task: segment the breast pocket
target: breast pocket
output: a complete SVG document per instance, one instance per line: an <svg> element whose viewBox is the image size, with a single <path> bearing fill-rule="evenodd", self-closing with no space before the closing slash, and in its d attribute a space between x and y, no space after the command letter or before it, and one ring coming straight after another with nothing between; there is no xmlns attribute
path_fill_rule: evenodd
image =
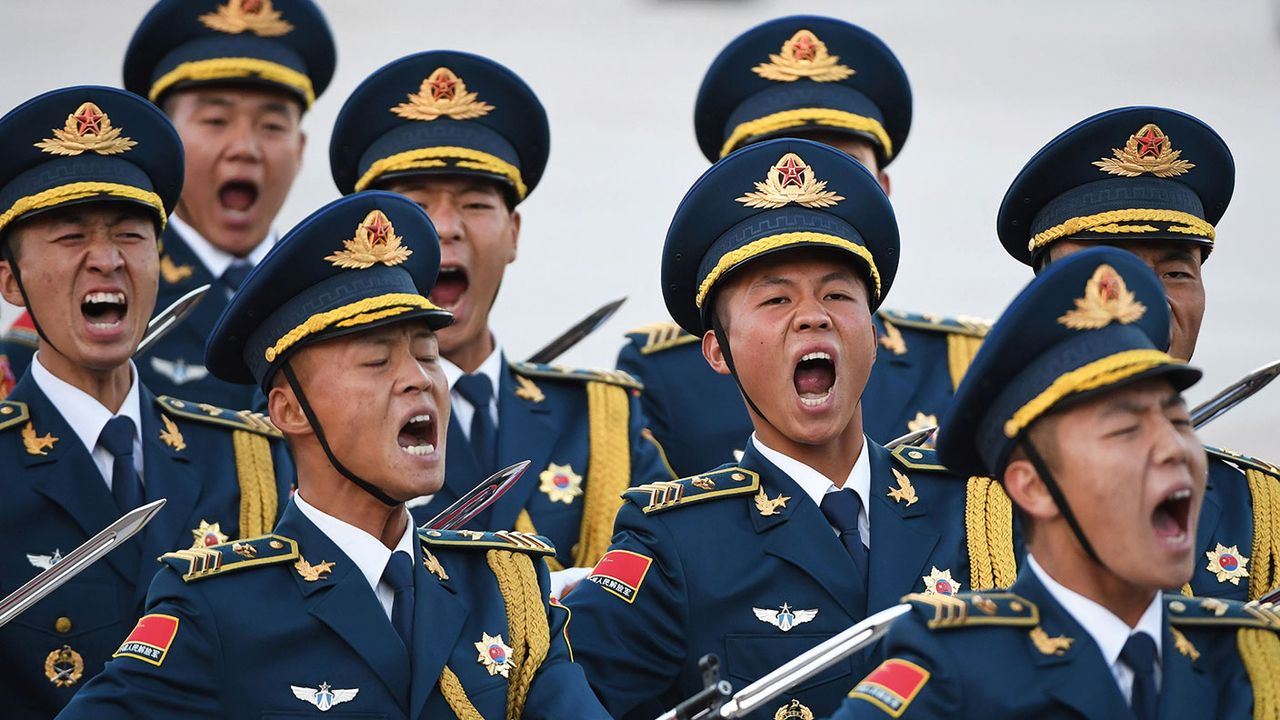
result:
<svg viewBox="0 0 1280 720"><path fill-rule="evenodd" d="M825 634L799 634L791 632L772 636L742 634L726 636L726 667L728 676L734 687L738 689L758 679L830 637ZM836 680L844 680L851 689L854 680L852 660L847 657L789 691L796 694Z"/></svg>
<svg viewBox="0 0 1280 720"><path fill-rule="evenodd" d="M353 713L346 713L338 709L330 709L324 713L323 717L327 720L335 718L345 718L351 720L385 720L389 716L384 713L369 713L365 712ZM317 708L310 711L276 711L265 713L260 716L262 720L290 720L296 718L316 718Z"/></svg>
<svg viewBox="0 0 1280 720"><path fill-rule="evenodd" d="M124 601L118 584L73 579L13 620L13 624L48 635L64 639L69 639L130 620L121 606ZM5 593L9 591L12 583L4 582Z"/></svg>

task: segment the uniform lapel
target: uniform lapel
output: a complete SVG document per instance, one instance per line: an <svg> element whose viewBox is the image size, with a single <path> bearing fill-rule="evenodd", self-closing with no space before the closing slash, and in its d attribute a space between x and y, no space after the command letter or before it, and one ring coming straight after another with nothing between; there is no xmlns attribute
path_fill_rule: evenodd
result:
<svg viewBox="0 0 1280 720"><path fill-rule="evenodd" d="M139 588L144 597L152 573L146 572L150 559L168 552L189 547L192 543L189 522L200 495L201 485L198 469L190 461L191 448L177 449L186 441L168 444L161 440L161 433L165 430L158 404L150 391L141 387L142 442L144 451L144 490L147 503L159 498L166 498L165 507L143 531L142 538L145 577Z"/></svg>
<svg viewBox="0 0 1280 720"><path fill-rule="evenodd" d="M531 464L523 477L491 507L489 528L512 528L520 511L526 506L530 496L539 485L539 474L546 469L559 432L557 423L547 399L537 402L518 397L513 372L504 357L499 385L498 466L488 472L492 472L522 460L530 460ZM578 468L577 472L585 474L585 468Z"/></svg>
<svg viewBox="0 0 1280 720"><path fill-rule="evenodd" d="M465 605L456 595L456 590L448 580L439 580L424 569L422 549L420 545L415 548L414 585L415 589L413 642L411 667L412 675L409 718L420 717L425 703L435 686L451 654L468 613Z"/></svg>
<svg viewBox="0 0 1280 720"><path fill-rule="evenodd" d="M1158 717L1170 720L1186 716L1190 713L1201 713L1203 717L1212 716L1214 707L1216 690L1198 662L1178 649L1166 615L1163 616L1163 629L1159 712ZM1195 656L1199 649L1191 648L1190 653Z"/></svg>
<svg viewBox="0 0 1280 720"><path fill-rule="evenodd" d="M897 604L902 596L921 589L922 578L931 568L924 567L940 538L930 525L942 524L943 519L928 517L928 498L922 497L910 505L892 500L887 495L888 488L897 486L888 452L878 444L868 439L866 447L869 454L871 476L869 505L871 535L868 608L871 613Z"/></svg>

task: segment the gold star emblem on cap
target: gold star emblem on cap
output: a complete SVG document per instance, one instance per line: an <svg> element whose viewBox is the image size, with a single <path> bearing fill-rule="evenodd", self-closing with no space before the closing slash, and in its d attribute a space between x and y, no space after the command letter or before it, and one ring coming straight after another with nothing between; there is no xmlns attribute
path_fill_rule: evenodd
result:
<svg viewBox="0 0 1280 720"><path fill-rule="evenodd" d="M260 37L277 37L290 33L295 27L284 19L280 11L273 9L272 0L228 0L215 11L199 16L200 22L210 29L230 34L239 34L247 31Z"/></svg>
<svg viewBox="0 0 1280 720"><path fill-rule="evenodd" d="M86 152L93 152L100 155L113 155L126 152L138 144L135 140L122 136L122 130L113 126L109 116L94 102L84 102L72 113L68 115L63 128L51 130L54 136L35 143L35 147L49 154L60 156L76 156Z"/></svg>
<svg viewBox="0 0 1280 720"><path fill-rule="evenodd" d="M353 238L343 241L344 249L324 257L335 266L344 269L367 269L379 263L389 267L402 263L412 255L412 250L402 244L402 237L396 235L393 225L381 210L373 210L367 214L363 221L358 225Z"/></svg>
<svg viewBox="0 0 1280 720"><path fill-rule="evenodd" d="M752 68L753 72L765 79L781 82L793 82L803 77L816 82L830 82L842 80L855 74L855 70L839 62L839 56L829 54L826 44L808 29L800 29L784 42L779 53L769 55L769 62L760 64Z"/></svg>
<svg viewBox="0 0 1280 720"><path fill-rule="evenodd" d="M479 100L477 92L469 91L463 79L447 67L439 67L423 80L417 92L408 94L408 100L391 108L391 112L407 120L432 121L444 116L455 120L467 120L482 117L494 109L493 105Z"/></svg>
<svg viewBox="0 0 1280 720"><path fill-rule="evenodd" d="M1073 330L1093 330L1105 327L1114 321L1125 325L1141 319L1146 311L1145 305L1137 301L1134 293L1128 289L1122 276L1108 264L1100 264L1086 284L1084 297L1074 300L1075 307L1057 319L1059 323Z"/></svg>
<svg viewBox="0 0 1280 720"><path fill-rule="evenodd" d="M1181 151L1173 150L1169 137L1155 123L1148 123L1129 137L1123 148L1113 148L1113 157L1101 159L1092 163L1105 173L1126 177L1137 177L1146 173L1163 178L1174 177L1185 174L1195 167L1193 163L1180 159Z"/></svg>
<svg viewBox="0 0 1280 720"><path fill-rule="evenodd" d="M735 200L751 208L774 209L793 203L810 208L820 208L833 206L846 198L826 189L827 181L817 180L811 167L795 153L787 152L767 172L764 181L754 182L756 190L743 195Z"/></svg>

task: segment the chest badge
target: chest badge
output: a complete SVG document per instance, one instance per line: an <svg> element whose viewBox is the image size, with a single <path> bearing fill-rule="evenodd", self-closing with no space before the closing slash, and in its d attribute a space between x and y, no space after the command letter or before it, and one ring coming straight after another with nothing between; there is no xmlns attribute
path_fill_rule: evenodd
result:
<svg viewBox="0 0 1280 720"><path fill-rule="evenodd" d="M46 677L51 683L60 688L70 687L79 681L83 675L84 665L82 656L68 645L63 646L49 653L45 659L44 670Z"/></svg>
<svg viewBox="0 0 1280 720"><path fill-rule="evenodd" d="M814 720L814 714L809 708L796 699L792 699L789 703L780 707L775 713L774 720Z"/></svg>
<svg viewBox="0 0 1280 720"><path fill-rule="evenodd" d="M168 360L154 356L149 359L151 369L176 385L182 385L192 382L197 382L207 377L209 373L206 367L196 364L189 364L183 359Z"/></svg>
<svg viewBox="0 0 1280 720"><path fill-rule="evenodd" d="M1205 568L1208 572L1215 574L1219 583L1228 582L1234 585L1238 586L1241 579L1249 576L1246 568L1249 558L1240 554L1237 545L1227 547L1217 542L1215 550L1205 552L1208 562Z"/></svg>
<svg viewBox="0 0 1280 720"><path fill-rule="evenodd" d="M224 543L228 541L228 536L220 530L220 522L209 523L202 518L199 527L192 530L193 542L191 549L200 549Z"/></svg>
<svg viewBox="0 0 1280 720"><path fill-rule="evenodd" d="M62 558L60 549L56 549L51 555L39 555L27 554L27 559L32 566L40 570L46 570L57 564Z"/></svg>
<svg viewBox="0 0 1280 720"><path fill-rule="evenodd" d="M478 652L477 661L482 664L491 676L500 674L504 677L509 677L509 673L515 664L511 656L514 649L504 643L500 634L492 636L487 633L482 633L482 640L473 644Z"/></svg>
<svg viewBox="0 0 1280 720"><path fill-rule="evenodd" d="M296 698L311 704L324 713L334 706L354 699L359 692L359 688L345 689L332 688L327 682L322 682L318 688L310 688L290 685L290 687Z"/></svg>
<svg viewBox="0 0 1280 720"><path fill-rule="evenodd" d="M552 462L548 468L540 473L540 491L546 494L552 502L559 502L567 504L572 504L575 498L583 494L582 486L582 477L573 471L570 464L560 465Z"/></svg>
<svg viewBox="0 0 1280 720"><path fill-rule="evenodd" d="M778 610L754 608L752 610L756 617L761 621L774 626L785 632L800 624L806 623L814 619L818 613L818 609L800 610L793 610L785 601Z"/></svg>
<svg viewBox="0 0 1280 720"><path fill-rule="evenodd" d="M922 577L924 584L924 595L941 595L952 596L959 591L961 583L953 579L950 569L940 570L934 565L930 574Z"/></svg>

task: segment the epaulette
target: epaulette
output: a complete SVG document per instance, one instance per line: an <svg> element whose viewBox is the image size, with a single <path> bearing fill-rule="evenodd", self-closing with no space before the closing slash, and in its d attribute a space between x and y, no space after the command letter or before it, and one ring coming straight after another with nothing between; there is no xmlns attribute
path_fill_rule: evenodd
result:
<svg viewBox="0 0 1280 720"><path fill-rule="evenodd" d="M279 535L269 534L263 536L199 548L185 549L163 554L158 560L172 567L187 582L203 579L217 575L263 565L275 564L295 560L300 557L296 541Z"/></svg>
<svg viewBox="0 0 1280 720"><path fill-rule="evenodd" d="M1166 594L1164 598L1167 616L1171 624L1178 626L1219 626L1231 628L1262 628L1280 631L1280 605L1256 601L1244 602L1215 598L1190 597L1176 594Z"/></svg>
<svg viewBox="0 0 1280 720"><path fill-rule="evenodd" d="M553 365L518 362L511 364L512 371L522 376L558 380L568 380L582 382L598 381L631 389L643 389L643 385L631 375L621 370L589 369L570 368L562 365Z"/></svg>
<svg viewBox="0 0 1280 720"><path fill-rule="evenodd" d="M949 472L948 468L941 464L934 449L910 445L901 445L890 451L892 458L903 467L913 470L939 472Z"/></svg>
<svg viewBox="0 0 1280 720"><path fill-rule="evenodd" d="M30 418L29 413L28 406L23 402L11 400L0 401L0 430L17 426Z"/></svg>
<svg viewBox="0 0 1280 720"><path fill-rule="evenodd" d="M14 322L3 335L4 341L34 348L38 345L38 334L29 313L23 312Z"/></svg>
<svg viewBox="0 0 1280 720"><path fill-rule="evenodd" d="M446 547L483 550L498 549L524 552L530 554L544 556L554 556L556 552L554 545L544 537L536 534L516 531L506 531L488 532L468 530L439 530L418 528L418 537L422 543L435 547Z"/></svg>
<svg viewBox="0 0 1280 720"><path fill-rule="evenodd" d="M976 337L985 337L993 324L992 320L966 316L949 317L932 314L924 314L888 309L882 309L878 311L881 318L897 326L930 331L966 335Z"/></svg>
<svg viewBox="0 0 1280 720"><path fill-rule="evenodd" d="M731 466L706 473L670 481L658 481L629 488L622 493L622 497L635 503L646 516L689 504L733 496L756 493L760 486L759 474L736 466Z"/></svg>
<svg viewBox="0 0 1280 720"><path fill-rule="evenodd" d="M649 324L627 331L626 335L639 346L639 352L643 355L648 355L699 341L699 337L688 333L677 324L671 321L663 321Z"/></svg>
<svg viewBox="0 0 1280 720"><path fill-rule="evenodd" d="M1257 470L1280 478L1280 468L1268 462L1229 450L1205 445L1205 449L1208 454L1219 458L1236 465Z"/></svg>
<svg viewBox="0 0 1280 720"><path fill-rule="evenodd" d="M265 415L247 410L234 411L205 403L196 403L167 396L157 396L157 403L168 412L192 420L251 432L273 438L283 438L282 434Z"/></svg>
<svg viewBox="0 0 1280 720"><path fill-rule="evenodd" d="M927 627L932 630L984 625L1033 627L1039 625L1038 607L1032 602L1012 593L1004 592L978 593L966 592L953 595L914 593L904 596L901 601L910 603L914 610L927 618Z"/></svg>

